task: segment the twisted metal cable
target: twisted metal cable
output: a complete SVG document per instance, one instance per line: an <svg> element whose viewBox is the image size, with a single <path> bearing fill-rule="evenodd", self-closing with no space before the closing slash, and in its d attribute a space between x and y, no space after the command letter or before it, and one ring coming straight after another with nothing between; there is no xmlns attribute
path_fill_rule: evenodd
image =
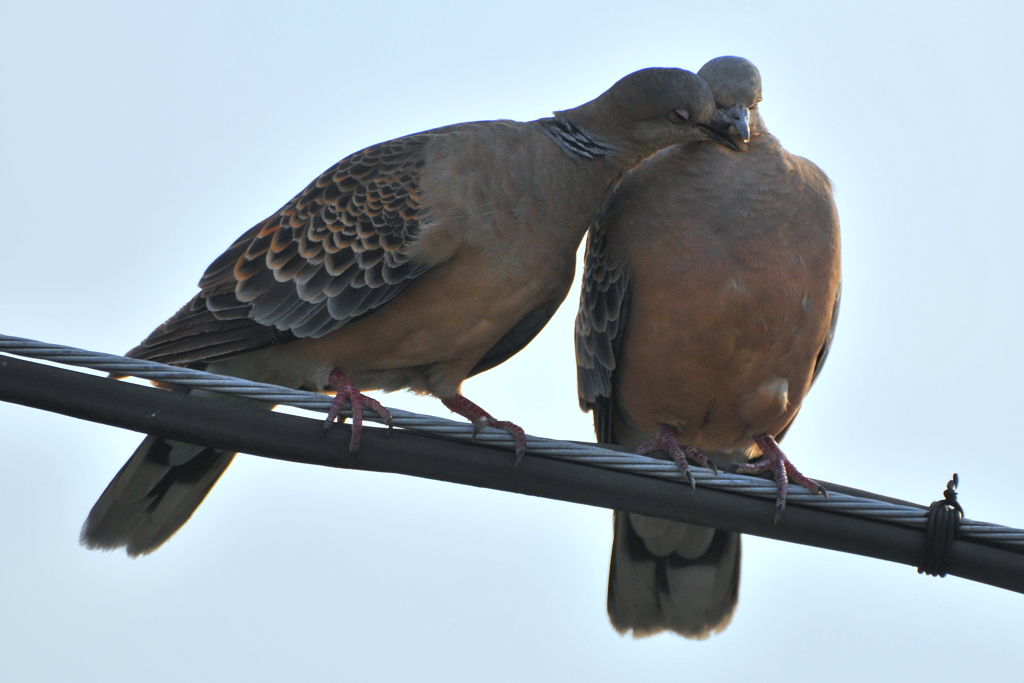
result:
<svg viewBox="0 0 1024 683"><path fill-rule="evenodd" d="M0 335L0 352L188 387L326 413L333 401L329 396L195 370L4 335ZM527 435L527 451L533 455L663 479L683 481L682 473L673 462L603 448L598 445L580 444ZM922 529L927 526L928 509L832 492L827 499L798 486L789 490L788 503L826 509L833 512ZM513 451L516 445L514 438L503 430L486 427L477 433L470 424L390 408L394 426L427 435L481 444ZM742 495L772 500L778 495L775 481L692 466L690 471L698 485ZM1024 551L1024 531L978 521L962 519L960 537L1001 545L1017 551ZM374 411L367 409L363 415L366 420L384 422ZM349 418L351 413L346 409L342 414Z"/></svg>

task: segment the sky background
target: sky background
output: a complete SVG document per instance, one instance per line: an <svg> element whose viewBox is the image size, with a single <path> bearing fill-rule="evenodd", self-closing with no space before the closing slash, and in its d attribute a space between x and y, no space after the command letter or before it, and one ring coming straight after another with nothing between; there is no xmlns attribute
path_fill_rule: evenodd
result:
<svg viewBox="0 0 1024 683"><path fill-rule="evenodd" d="M787 148L818 163L834 180L843 230L844 302L834 349L786 442L786 451L807 475L922 503L936 499L954 470L961 476L961 500L970 518L1024 528L1020 473L1024 400L1021 197L1022 11L1017 3L749 2L233 3L7 3L0 8L0 214L4 216L0 332L107 352L124 353L191 297L204 268L243 231L274 211L334 161L375 142L455 122L495 118L532 119L588 101L632 70L650 66L697 68L716 55L738 54L758 64L764 81L763 117ZM0 403L0 679L37 681L322 680L700 680L1007 680L1019 675L1024 596L957 579L922 578L910 567L745 536L739 607L727 632L700 643L665 634L643 640L619 637L607 622L604 605L612 525L606 510L398 476L324 469L240 456L186 527L154 555L137 560L78 547L78 530L93 502L135 447L137 434ZM577 409L572 341L576 289L532 346L502 366L464 384L468 397L539 436L592 440L591 420ZM449 417L439 402L394 393L385 404Z"/></svg>

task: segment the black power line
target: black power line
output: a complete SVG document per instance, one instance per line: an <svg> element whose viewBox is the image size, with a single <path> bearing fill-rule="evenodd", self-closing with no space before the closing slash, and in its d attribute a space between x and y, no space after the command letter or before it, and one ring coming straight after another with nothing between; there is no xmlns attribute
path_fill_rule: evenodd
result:
<svg viewBox="0 0 1024 683"><path fill-rule="evenodd" d="M918 567L926 555L926 531L795 505L789 506L779 523L774 523L775 502L701 487L694 491L686 484L527 454L517 468L509 451L412 434L406 431L365 428L361 449L355 454L348 453L349 427L339 425L321 438L322 420L268 412L252 406L145 387L0 355L0 400L167 438L298 463L403 474L632 512L862 555ZM948 546L947 573L1024 594L1024 554L960 538ZM862 492L827 484L832 489L858 494Z"/></svg>

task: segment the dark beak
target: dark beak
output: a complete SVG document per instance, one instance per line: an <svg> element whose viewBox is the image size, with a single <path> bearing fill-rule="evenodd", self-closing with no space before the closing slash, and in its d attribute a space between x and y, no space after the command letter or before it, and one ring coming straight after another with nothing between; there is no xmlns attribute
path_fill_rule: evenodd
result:
<svg viewBox="0 0 1024 683"><path fill-rule="evenodd" d="M727 130L722 130L711 125L698 123L697 126L707 132L712 140L726 147L735 151L741 151L735 142L729 134Z"/></svg>

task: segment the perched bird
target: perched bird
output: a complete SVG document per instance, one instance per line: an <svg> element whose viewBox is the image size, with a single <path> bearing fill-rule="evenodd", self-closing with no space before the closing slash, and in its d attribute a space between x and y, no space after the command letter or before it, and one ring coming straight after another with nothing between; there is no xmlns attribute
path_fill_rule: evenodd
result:
<svg viewBox="0 0 1024 683"><path fill-rule="evenodd" d="M199 366L216 373L311 390L338 390L328 425L346 401L353 406L352 450L358 449L364 405L389 418L388 411L359 391L408 389L431 394L476 424L504 428L517 438L519 456L526 445L522 428L498 420L460 394L462 380L498 365L519 351L541 330L563 300L573 280L576 249L611 189L629 169L660 149L710 135L704 128L714 113L714 98L704 81L685 69L653 68L632 73L587 104L533 122L491 121L458 124L391 140L353 154L326 171L276 213L250 229L213 262L200 281L200 293L127 355L176 365ZM151 436L147 437L97 501L84 525L80 541L89 548L124 548L133 556L154 551L186 521L234 457L231 453Z"/></svg>
<svg viewBox="0 0 1024 683"><path fill-rule="evenodd" d="M828 178L814 163L788 153L766 129L758 110L762 85L758 70L744 58L724 57L710 61L699 72L714 92L717 112L712 123L732 137L736 150L698 140L660 152L629 173L611 195L588 237L583 292L575 329L580 407L593 411L599 441L630 446L642 454L664 449L685 473L688 459L705 465L708 458L737 463L742 471L773 471L779 486L778 512L786 502L787 478L819 492L824 490L794 469L776 443L792 421L828 354L835 327L840 295L840 248L838 219ZM738 597L740 542L738 534L616 511L607 608L615 629L641 637L669 629L688 637L703 638L727 627Z"/></svg>

